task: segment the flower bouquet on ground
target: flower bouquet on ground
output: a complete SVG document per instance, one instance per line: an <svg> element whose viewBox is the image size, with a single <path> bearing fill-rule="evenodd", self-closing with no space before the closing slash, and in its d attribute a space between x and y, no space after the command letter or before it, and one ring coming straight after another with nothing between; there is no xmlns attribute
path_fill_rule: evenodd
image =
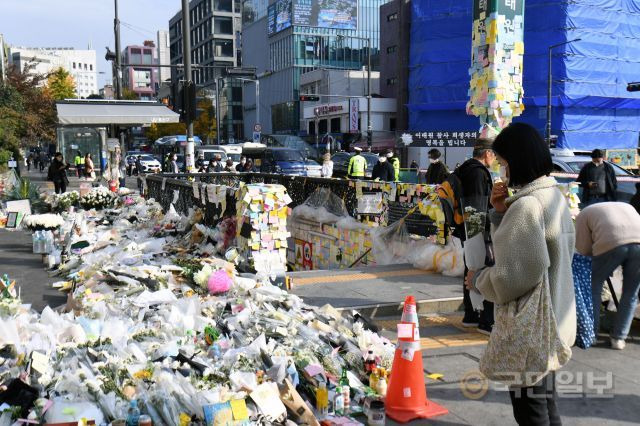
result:
<svg viewBox="0 0 640 426"><path fill-rule="evenodd" d="M80 199L80 195L78 191L71 191L60 194L54 194L53 198L51 201L52 210L57 212L61 212L66 211L71 207L77 206Z"/></svg>
<svg viewBox="0 0 640 426"><path fill-rule="evenodd" d="M113 192L109 191L106 187L100 186L93 189L86 194L80 197L80 206L86 210L94 209L99 210L112 207L116 204L117 196Z"/></svg>
<svg viewBox="0 0 640 426"><path fill-rule="evenodd" d="M64 220L61 215L55 214L51 214L47 213L47 214L30 215L25 217L22 223L23 226L32 231L37 231L48 230L52 231L58 228L64 224Z"/></svg>
<svg viewBox="0 0 640 426"><path fill-rule="evenodd" d="M461 201L463 212L465 232L465 239L463 247L465 262L468 269L474 271L482 269L485 265L487 254L485 238L485 233L487 221L487 216L488 196L465 197ZM475 309L481 309L483 298L477 291L471 291L470 295L472 303Z"/></svg>

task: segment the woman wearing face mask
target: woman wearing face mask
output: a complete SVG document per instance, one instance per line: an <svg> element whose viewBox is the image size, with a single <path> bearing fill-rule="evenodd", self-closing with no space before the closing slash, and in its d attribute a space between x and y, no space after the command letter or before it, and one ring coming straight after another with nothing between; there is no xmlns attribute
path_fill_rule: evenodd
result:
<svg viewBox="0 0 640 426"><path fill-rule="evenodd" d="M431 149L428 153L430 164L427 171L426 176L426 183L431 185L436 184L442 184L446 179L450 173L446 165L440 161L441 153L438 149Z"/></svg>
<svg viewBox="0 0 640 426"><path fill-rule="evenodd" d="M468 273L467 288L477 288L486 300L496 303L495 324L486 350L480 362L480 370L490 377L508 383L515 420L521 425L560 425L561 421L555 399L555 372L569 361L576 334L576 308L571 264L575 245L574 227L566 200L558 188L556 180L550 176L553 166L549 149L537 131L525 123L515 123L504 129L492 144L506 182L495 183L491 196L492 209L490 215L496 265ZM507 185L519 190L509 198Z"/></svg>

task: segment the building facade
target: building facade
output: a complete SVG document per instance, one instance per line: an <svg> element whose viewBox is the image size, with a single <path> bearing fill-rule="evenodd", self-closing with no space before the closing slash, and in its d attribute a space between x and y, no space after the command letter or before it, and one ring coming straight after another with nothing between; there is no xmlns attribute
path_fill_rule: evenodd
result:
<svg viewBox="0 0 640 426"><path fill-rule="evenodd" d="M84 98L93 94L98 94L98 73L96 59L96 51L91 49L85 50L77 50L73 48L36 48L10 47L9 52L9 62L18 68L23 72L29 63L32 67L30 72L46 75L58 68L62 68L68 71L74 79L77 97Z"/></svg>
<svg viewBox="0 0 640 426"><path fill-rule="evenodd" d="M0 80L4 80L6 75L6 71L8 64L7 58L8 54L8 49L5 48L4 38L2 34L0 34Z"/></svg>
<svg viewBox="0 0 640 426"><path fill-rule="evenodd" d="M165 30L158 30L157 33L157 42L156 40L158 65L171 65L170 48L170 36L169 31ZM158 76L160 85L165 82L170 81L171 77L171 69L167 67L160 67L158 70Z"/></svg>
<svg viewBox="0 0 640 426"><path fill-rule="evenodd" d="M223 140L243 138L242 121L242 98L235 97L242 93L241 83L226 78L226 69L237 67L241 48L240 34L242 5L240 0L194 0L189 3L191 31L191 61L194 66L192 79L200 90L210 93L219 93L220 130ZM183 64L182 13L180 10L169 22L170 46L170 61L172 65ZM184 77L183 70L171 68L171 84L179 84Z"/></svg>
<svg viewBox="0 0 640 426"><path fill-rule="evenodd" d="M307 105L301 105L299 99L302 74L317 69L361 70L367 63L367 54L371 53L373 69L377 68L380 38L379 23L379 7L387 0L339 0L324 2L317 0L273 0L269 6L265 0L248 0L244 2L242 62L245 67L256 67L260 83L260 116L263 133L281 133L298 134L304 127L302 109ZM256 103L252 91L245 90L245 132L249 131L256 121Z"/></svg>
<svg viewBox="0 0 640 426"><path fill-rule="evenodd" d="M159 68L152 66L158 64L157 51L155 44L151 41L147 41L142 45L127 46L122 53L123 63L133 65L123 68L123 77L122 81L123 87L128 89L135 93L140 100L150 100L155 98L159 85Z"/></svg>
<svg viewBox="0 0 640 426"><path fill-rule="evenodd" d="M99 94L102 98L106 100L110 100L115 99L115 90L113 85L111 84L106 84L99 90Z"/></svg>
<svg viewBox="0 0 640 426"><path fill-rule="evenodd" d="M397 129L402 131L408 129L408 114L406 106L408 102L409 54L411 18L411 0L393 0L380 7L380 82L380 95L387 98L395 98L397 104L396 108L397 112L396 123Z"/></svg>
<svg viewBox="0 0 640 426"><path fill-rule="evenodd" d="M637 41L636 27L640 17L637 0L617 0L613 2L556 2L545 0L527 0L524 4L524 61L522 75L525 112L514 120L534 125L543 135L546 127L549 47L559 45L552 50L551 135L557 135L558 147L576 150L591 150L595 148L637 148L640 134L640 92L626 92L627 84L637 80L640 75L640 45ZM412 4L410 58L409 131L478 131L480 124L478 117L466 115L466 105L469 100L473 6L480 2L429 2L429 7L415 0ZM522 7L522 0L510 2L511 8Z"/></svg>

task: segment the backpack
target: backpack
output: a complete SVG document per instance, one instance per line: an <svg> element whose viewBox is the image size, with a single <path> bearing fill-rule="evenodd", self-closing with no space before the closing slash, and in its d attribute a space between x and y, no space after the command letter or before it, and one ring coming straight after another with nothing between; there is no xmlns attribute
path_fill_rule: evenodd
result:
<svg viewBox="0 0 640 426"><path fill-rule="evenodd" d="M454 172L450 173L446 179L437 187L437 193L440 199L445 217L445 222L448 227L454 228L454 235L460 232L464 233L464 219L461 207L461 200L463 192L462 183L458 175L458 171L457 168Z"/></svg>
<svg viewBox="0 0 640 426"><path fill-rule="evenodd" d="M462 172L464 174L463 170L468 170L467 167L479 167L472 164L466 166L466 163L457 168L454 172L450 173L442 184L438 186L437 193L440 199L445 218L445 222L448 227L453 228L453 235L464 241L465 237L464 217L462 209L463 187L460 177ZM491 182L491 177L488 170L482 166L481 170L487 175L487 182ZM490 190L486 191L490 194Z"/></svg>

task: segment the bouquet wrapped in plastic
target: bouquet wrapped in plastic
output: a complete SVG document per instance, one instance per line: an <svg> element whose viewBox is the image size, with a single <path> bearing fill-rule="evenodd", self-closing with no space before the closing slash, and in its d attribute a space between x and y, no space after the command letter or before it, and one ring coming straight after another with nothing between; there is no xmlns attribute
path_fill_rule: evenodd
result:
<svg viewBox="0 0 640 426"><path fill-rule="evenodd" d="M487 216L488 196L475 196L463 198L461 201L463 211L465 232L465 241L463 247L465 262L468 269L472 271L476 271L481 269L486 265L487 251L487 246L485 236L487 221ZM474 308L481 309L483 300L482 296L477 291L473 290L470 293L471 300Z"/></svg>

